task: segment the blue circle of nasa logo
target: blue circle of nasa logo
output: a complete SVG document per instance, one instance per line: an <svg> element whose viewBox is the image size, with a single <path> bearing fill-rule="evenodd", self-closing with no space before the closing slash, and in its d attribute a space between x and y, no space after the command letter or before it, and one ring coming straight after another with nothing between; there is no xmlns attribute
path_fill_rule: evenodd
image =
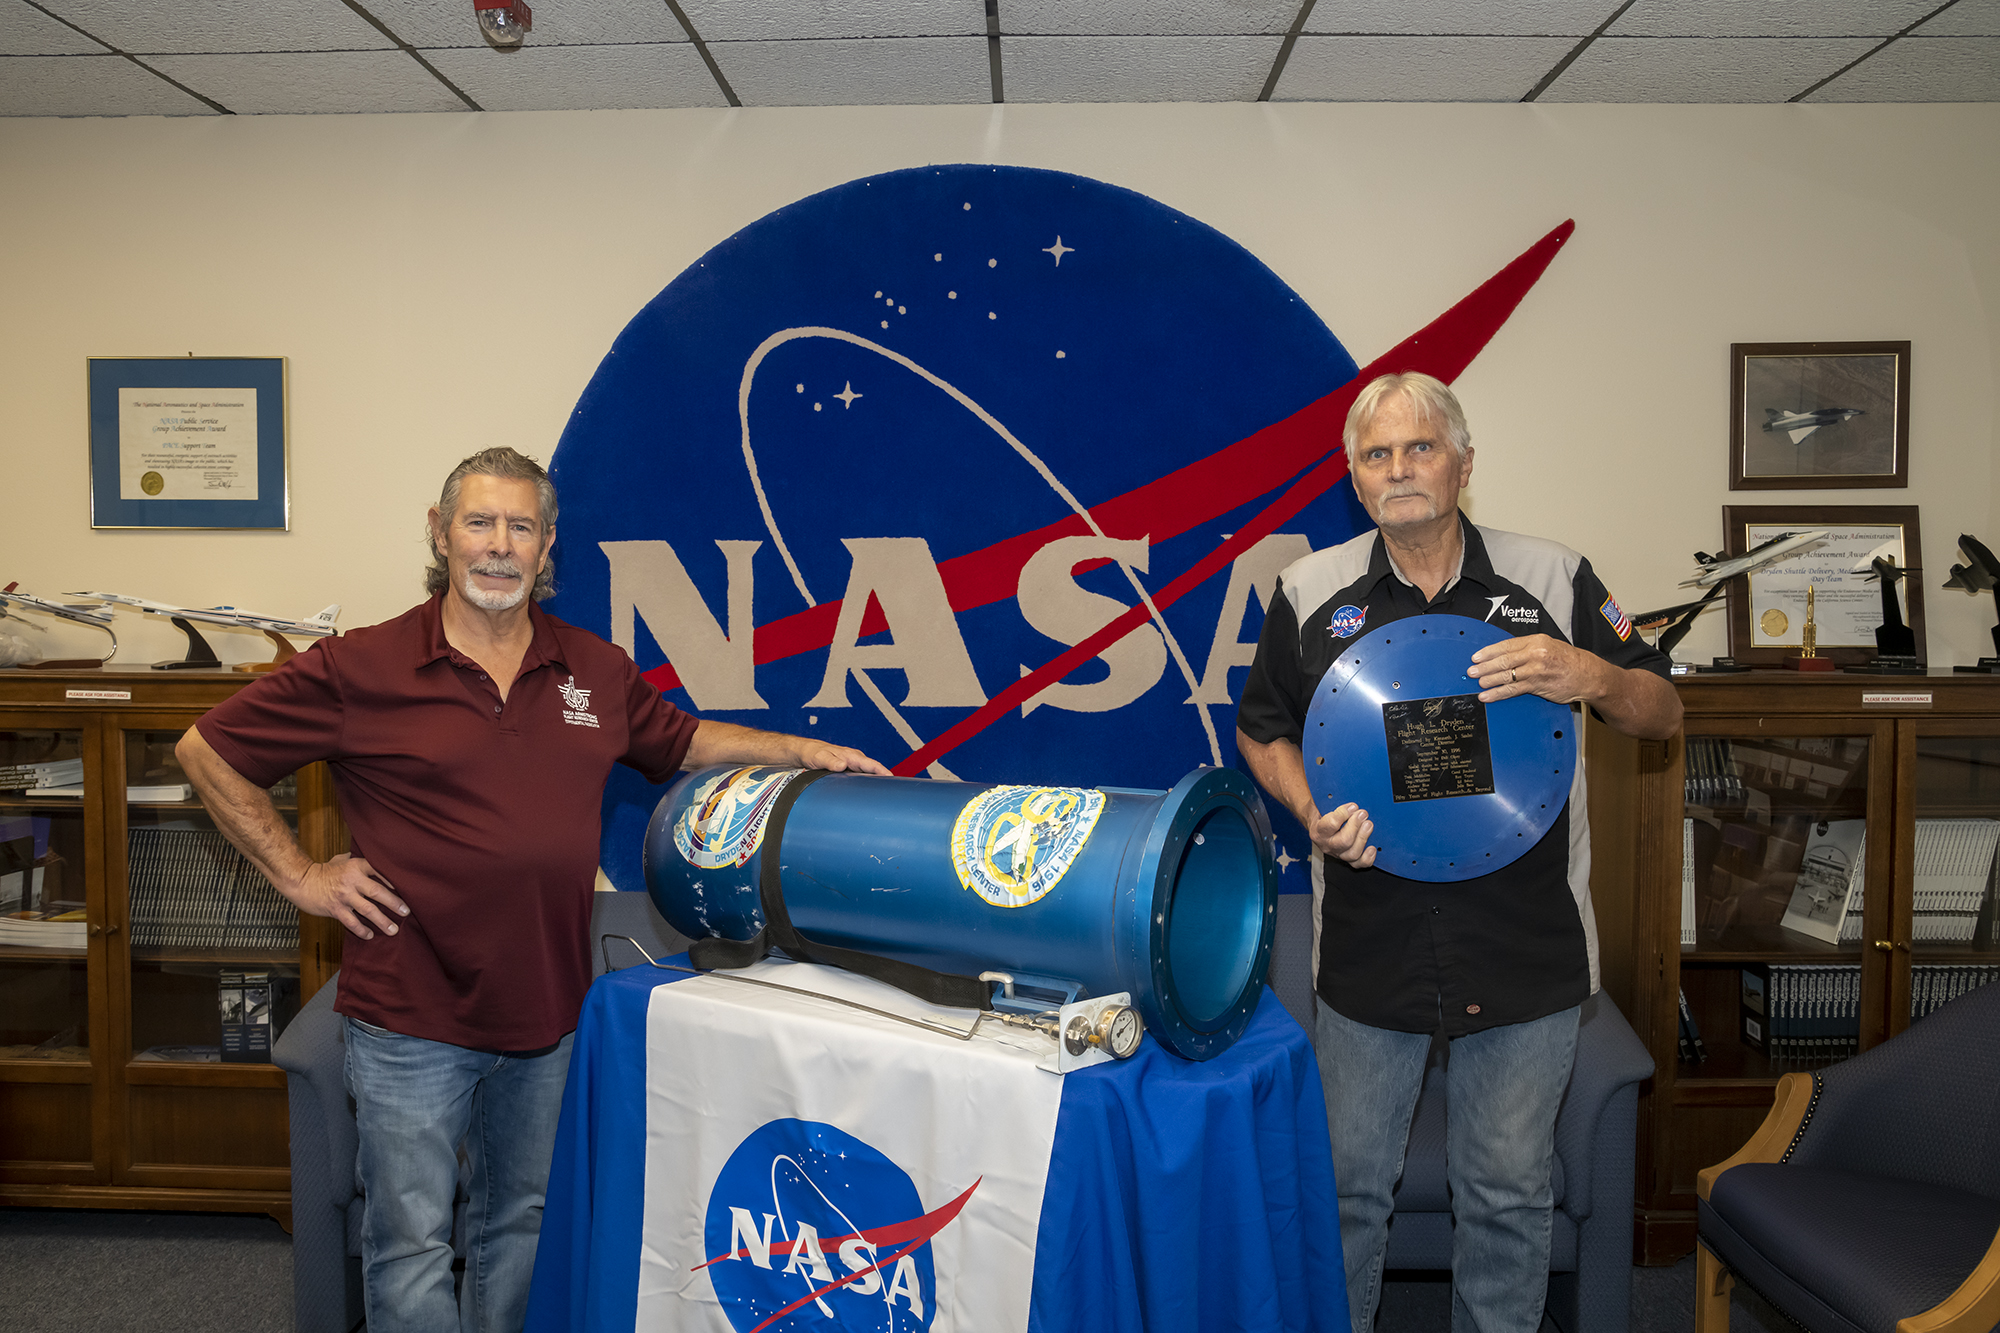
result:
<svg viewBox="0 0 2000 1333"><path fill-rule="evenodd" d="M1342 606L1335 611L1329 623L1329 631L1333 636L1345 638L1351 637L1362 629L1366 615L1366 609L1349 604Z"/></svg>
<svg viewBox="0 0 2000 1333"><path fill-rule="evenodd" d="M759 1126L732 1152L711 1192L704 1223L704 1261L696 1266L708 1277L723 1311L736 1333L786 1333L790 1330L910 1330L931 1328L936 1312L936 1283L929 1239L953 1220L972 1190L927 1215L910 1176L873 1146L831 1124L782 1118Z"/></svg>
<svg viewBox="0 0 2000 1333"><path fill-rule="evenodd" d="M1291 561L1346 540L1368 525L1347 481L1269 530L1256 520L1340 445L1310 409L1356 374L1355 362L1309 305L1235 240L1157 200L1086 176L1011 166L939 165L867 176L786 204L719 242L634 315L581 394L550 465L563 502L553 614L625 647L649 682L702 717L856 746L902 773L991 783L1166 788L1195 766L1234 763L1234 712L1260 630L1264 592ZM645 828L661 793L622 765L606 787L600 861L619 887L640 888Z"/></svg>

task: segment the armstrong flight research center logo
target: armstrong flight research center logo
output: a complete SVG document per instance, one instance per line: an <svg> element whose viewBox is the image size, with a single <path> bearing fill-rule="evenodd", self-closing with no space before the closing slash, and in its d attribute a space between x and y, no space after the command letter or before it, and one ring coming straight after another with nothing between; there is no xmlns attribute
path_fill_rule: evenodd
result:
<svg viewBox="0 0 2000 1333"><path fill-rule="evenodd" d="M1571 230L1565 223L1412 337L1361 369L1317 316L1264 264L1211 227L1137 193L1080 176L1008 166L914 168L850 182L781 208L717 245L646 305L622 332L581 397L552 460L563 505L553 612L621 644L667 697L708 717L859 746L902 773L993 782L1166 788L1196 766L1234 764L1234 712L1271 588L1284 565L1367 527L1346 478L1339 431L1353 393L1375 373L1412 368L1455 379L1533 285ZM643 830L661 792L621 766L606 795L602 861L619 888L641 889ZM1276 809L1288 889L1303 890L1304 835Z"/></svg>

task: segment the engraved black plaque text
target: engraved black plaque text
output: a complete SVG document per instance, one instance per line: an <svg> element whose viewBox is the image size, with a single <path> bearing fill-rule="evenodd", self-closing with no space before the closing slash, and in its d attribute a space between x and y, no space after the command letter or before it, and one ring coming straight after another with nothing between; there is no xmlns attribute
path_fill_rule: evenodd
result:
<svg viewBox="0 0 2000 1333"><path fill-rule="evenodd" d="M1494 792L1493 768L1485 709L1475 694L1390 702L1382 706L1392 793L1396 803L1485 794Z"/></svg>

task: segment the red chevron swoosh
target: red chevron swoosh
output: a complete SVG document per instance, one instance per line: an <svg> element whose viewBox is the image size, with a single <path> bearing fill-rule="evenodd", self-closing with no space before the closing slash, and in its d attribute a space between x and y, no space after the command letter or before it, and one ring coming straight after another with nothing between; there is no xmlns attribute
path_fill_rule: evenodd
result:
<svg viewBox="0 0 2000 1333"><path fill-rule="evenodd" d="M1217 572L1346 474L1339 437L1346 413L1359 389L1380 374L1419 369L1449 383L1464 371L1516 308L1575 230L1574 220L1566 220L1434 321L1362 369L1353 380L1291 415L1188 465L1090 509L1105 534L1122 540L1148 536L1156 545L1293 480L1291 488L1254 520L1153 597L1161 609ZM1014 596L1023 564L1050 539L1089 532L1081 516L1074 516L940 563L939 572L954 612L973 609ZM1143 623L1149 616L1142 605L1115 619L1087 640L1009 686L987 704L894 767L898 774L920 773L934 761ZM829 646L841 606L834 600L756 628L752 660L760 665ZM668 662L643 674L663 692L679 686L679 676ZM862 624L863 635L887 628L873 607Z"/></svg>

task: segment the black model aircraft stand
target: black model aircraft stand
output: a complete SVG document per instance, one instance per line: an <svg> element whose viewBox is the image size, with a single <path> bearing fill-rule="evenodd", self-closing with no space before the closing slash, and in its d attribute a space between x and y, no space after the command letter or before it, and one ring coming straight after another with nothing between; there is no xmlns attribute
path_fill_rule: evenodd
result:
<svg viewBox="0 0 2000 1333"><path fill-rule="evenodd" d="M171 616L171 622L188 636L188 644L186 654L182 660L155 662L151 668L159 670L203 669L215 670L222 668L222 663L205 639L188 620L180 616Z"/></svg>
<svg viewBox="0 0 2000 1333"><path fill-rule="evenodd" d="M1867 674L1926 675L1927 668L1917 653L1914 632L1904 621L1896 586L1912 569L1897 566L1892 558L1878 556L1871 562L1875 578L1879 579L1882 604L1882 619L1875 632L1878 656L1868 662L1842 666L1843 671Z"/></svg>
<svg viewBox="0 0 2000 1333"><path fill-rule="evenodd" d="M1988 547L1969 534L1960 534L1959 550L1968 559L1966 564L1952 566L1950 578L1942 586L1972 593L1993 592L2000 583L2000 561ZM1996 655L1989 657L1981 657L1976 665L1954 665L1954 672L2000 675L2000 605L1996 605L1996 624L1991 631ZM2000 602L2000 593L1996 593L1996 602Z"/></svg>

